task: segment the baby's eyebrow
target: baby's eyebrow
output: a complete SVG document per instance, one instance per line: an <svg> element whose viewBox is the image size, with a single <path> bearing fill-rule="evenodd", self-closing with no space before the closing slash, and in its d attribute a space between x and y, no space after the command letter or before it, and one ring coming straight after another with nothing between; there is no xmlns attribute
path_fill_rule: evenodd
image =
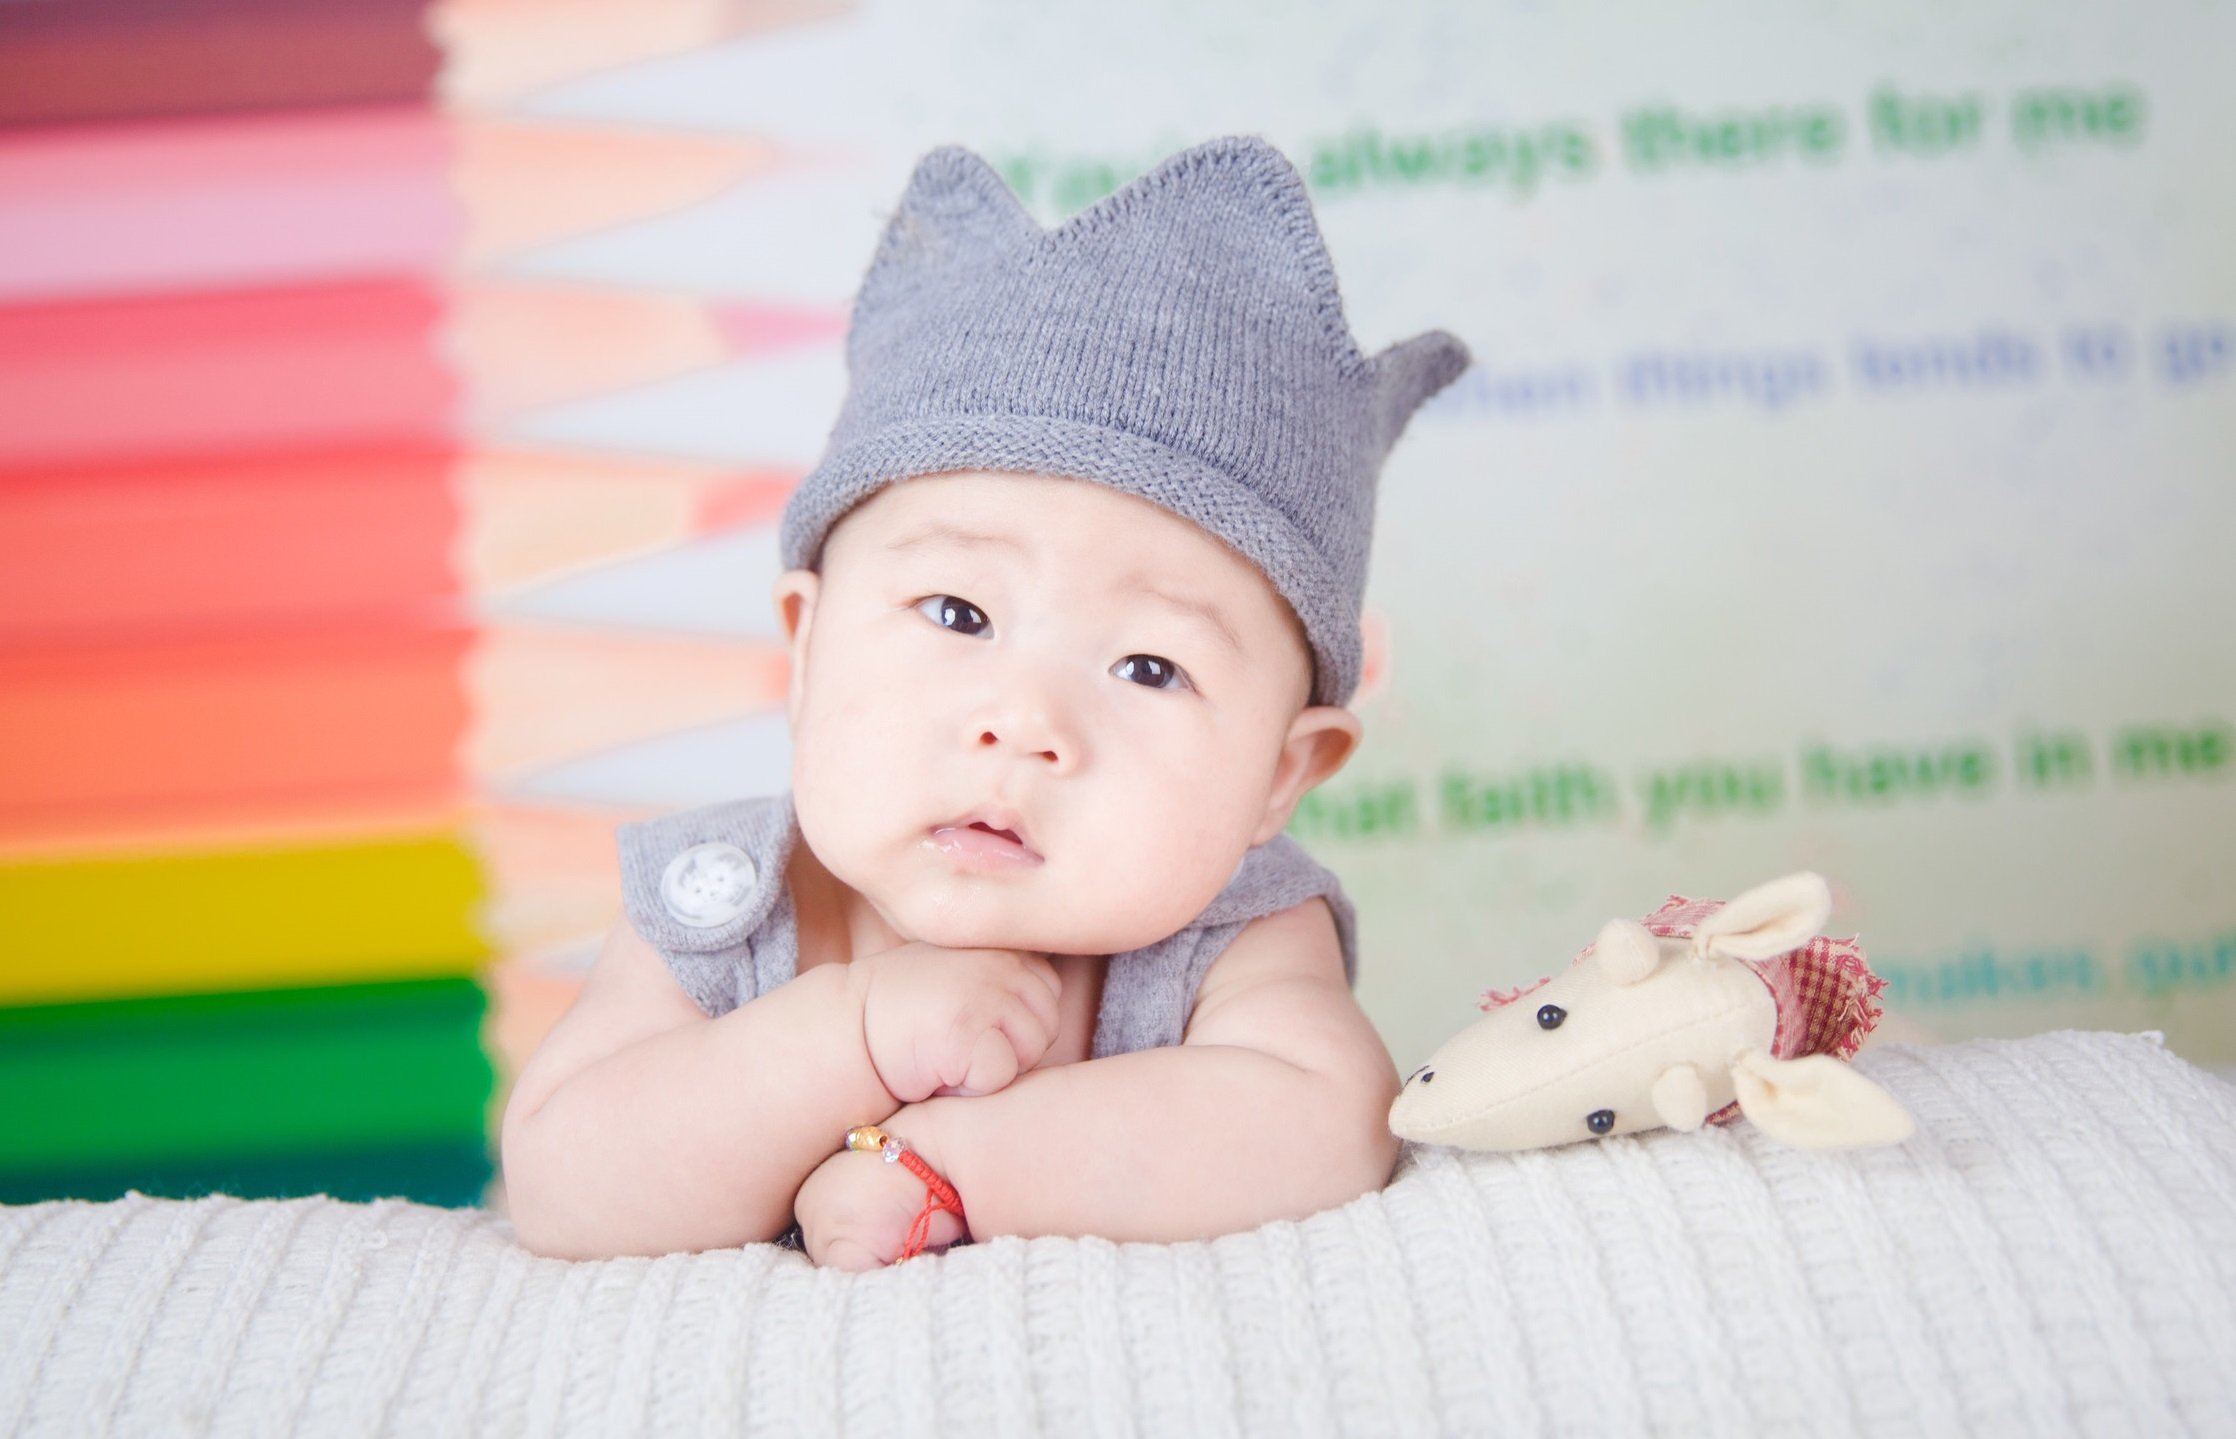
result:
<svg viewBox="0 0 2236 1439"><path fill-rule="evenodd" d="M961 530L937 520L920 529L889 542L883 547L888 554L913 548L936 545L945 545L961 547L992 546L1021 552L1026 548L1019 540L1007 535Z"/></svg>
<svg viewBox="0 0 2236 1439"><path fill-rule="evenodd" d="M1198 621L1237 656L1243 654L1243 646L1221 612L1209 603L1159 589L1135 576L1127 585L1132 591L1160 603L1183 616Z"/></svg>

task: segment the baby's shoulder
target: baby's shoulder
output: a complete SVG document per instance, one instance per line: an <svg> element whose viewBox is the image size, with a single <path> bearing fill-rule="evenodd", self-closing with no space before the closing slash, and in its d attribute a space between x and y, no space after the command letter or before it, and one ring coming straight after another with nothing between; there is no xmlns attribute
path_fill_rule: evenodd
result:
<svg viewBox="0 0 2236 1439"><path fill-rule="evenodd" d="M1215 960L1201 980L1181 1044L1250 1050L1278 1058L1306 1072L1350 1076L1347 1087L1381 1095L1395 1075L1378 1035L1357 1002L1340 961L1334 906L1321 896L1247 923Z"/></svg>

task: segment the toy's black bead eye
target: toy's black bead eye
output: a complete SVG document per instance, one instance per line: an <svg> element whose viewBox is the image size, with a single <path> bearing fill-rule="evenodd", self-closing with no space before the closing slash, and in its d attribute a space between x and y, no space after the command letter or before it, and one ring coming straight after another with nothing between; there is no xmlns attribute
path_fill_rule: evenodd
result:
<svg viewBox="0 0 2236 1439"><path fill-rule="evenodd" d="M1603 1109L1592 1112L1586 1119L1586 1123L1591 1132L1598 1135L1604 1135L1610 1132L1615 1122L1615 1113L1609 1109Z"/></svg>
<svg viewBox="0 0 2236 1439"><path fill-rule="evenodd" d="M1557 1028L1566 1017L1566 1011L1557 1005L1547 1003L1536 1011L1536 1020L1542 1029L1549 1030Z"/></svg>
<svg viewBox="0 0 2236 1439"><path fill-rule="evenodd" d="M1419 1077L1422 1083L1426 1084L1433 1081L1434 1075L1433 1069L1424 1068L1420 1073Z"/></svg>

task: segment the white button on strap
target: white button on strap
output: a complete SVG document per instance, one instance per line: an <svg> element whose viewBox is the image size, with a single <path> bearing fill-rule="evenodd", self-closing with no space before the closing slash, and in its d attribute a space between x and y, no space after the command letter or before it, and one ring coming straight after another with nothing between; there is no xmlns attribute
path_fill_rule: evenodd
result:
<svg viewBox="0 0 2236 1439"><path fill-rule="evenodd" d="M675 856L666 867L661 882L661 897L669 913L681 924L695 928L717 928L744 913L753 894L757 875L752 859L740 848L727 843L711 842L697 845Z"/></svg>

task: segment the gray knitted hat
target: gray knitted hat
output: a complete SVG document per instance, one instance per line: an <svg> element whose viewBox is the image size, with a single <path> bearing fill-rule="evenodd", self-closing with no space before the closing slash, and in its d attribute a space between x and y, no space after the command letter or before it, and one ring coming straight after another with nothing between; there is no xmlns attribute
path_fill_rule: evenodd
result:
<svg viewBox="0 0 2236 1439"><path fill-rule="evenodd" d="M1258 138L1230 136L1181 152L1052 231L1042 230L986 162L959 146L936 149L918 162L855 300L846 352L851 384L823 458L790 498L780 532L786 566L815 565L829 529L852 507L895 479L954 470L1031 471L1099 482L1149 500L1209 530L1257 565L1299 616L1314 651L1313 703L1345 704L1356 689L1361 670L1360 614L1378 469L1414 411L1468 365L1465 346L1444 331L1425 332L1368 359L1353 340L1302 179L1276 149Z"/></svg>

